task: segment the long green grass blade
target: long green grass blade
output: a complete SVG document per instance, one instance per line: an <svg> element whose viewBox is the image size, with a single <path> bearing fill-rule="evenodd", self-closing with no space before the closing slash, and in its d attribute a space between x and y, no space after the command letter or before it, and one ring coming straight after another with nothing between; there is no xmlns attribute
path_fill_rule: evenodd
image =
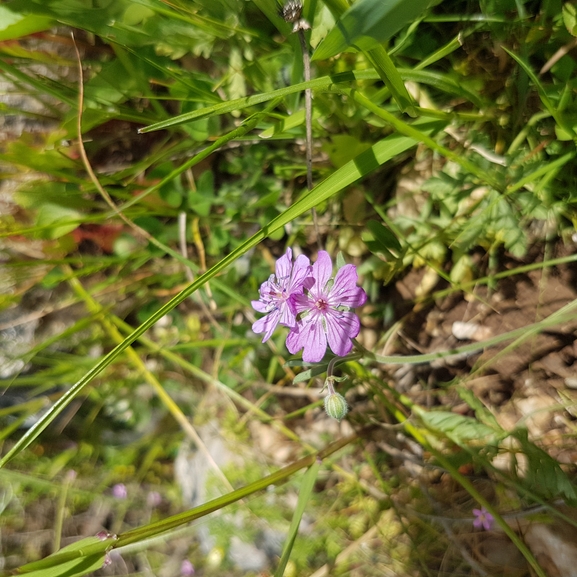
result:
<svg viewBox="0 0 577 577"><path fill-rule="evenodd" d="M552 103L539 79L529 65L517 55L503 46L503 50L513 58L528 76L535 86L538 92L542 102L556 122L563 129L575 140L577 136L572 126L566 122L562 115Z"/></svg>
<svg viewBox="0 0 577 577"><path fill-rule="evenodd" d="M23 574L29 577L78 577L101 568L103 565L106 552L111 548L115 538L102 539L98 537L89 537L74 543L39 561L33 562L20 567L15 574Z"/></svg>
<svg viewBox="0 0 577 577"><path fill-rule="evenodd" d="M198 507L148 525L129 531L118 536L118 541L114 544L115 548L121 547L149 538L207 515L241 499L287 479L300 470L307 467L313 467L316 463L358 439L361 434L356 434L335 441L319 452L303 458L275 472L252 483L218 498L212 500Z"/></svg>
<svg viewBox="0 0 577 577"><path fill-rule="evenodd" d="M358 0L340 19L319 46L313 56L313 60L320 60L330 58L352 46L365 50L374 48L377 42L385 42L403 27L423 15L431 0Z"/></svg>
<svg viewBox="0 0 577 577"><path fill-rule="evenodd" d="M384 139L346 164L274 219L269 224L243 243L163 306L104 357L64 394L47 412L43 417L28 430L0 461L1 468L16 455L30 445L87 385L101 372L123 353L126 348L142 335L160 319L171 311L212 278L221 272L250 249L297 217L331 197L362 177L367 175L381 164L416 145L418 140L395 134ZM421 124L419 133L430 134L439 130L444 124L436 121Z"/></svg>
<svg viewBox="0 0 577 577"><path fill-rule="evenodd" d="M291 523L288 534L278 566L273 577L283 577L284 572L294 545L297 536L300 523L316 481L320 466L320 462L315 462L309 469L304 476L299 491L299 496L297 504Z"/></svg>
<svg viewBox="0 0 577 577"><path fill-rule="evenodd" d="M379 73L375 70L362 70L360 71L350 71L322 77L307 82L303 82L284 88L252 96L221 103L176 116L168 120L155 123L140 129L139 133L145 133L177 126L184 123L216 115L220 115L241 110L269 101L276 97L284 97L304 90L308 88L315 90L332 90L339 85L362 80L380 80ZM451 94L462 96L480 108L484 104L476 94L468 90L452 79L440 73L403 69L398 69L401 79L424 83Z"/></svg>
<svg viewBox="0 0 577 577"><path fill-rule="evenodd" d="M378 75L374 70L346 72L314 79L309 82L303 82L279 89L221 103L177 116L165 121L158 122L140 129L139 133L144 133L173 127L183 123L208 117L245 109L252 106L263 103L278 97L283 97L303 91L308 88L312 90L327 90L332 84L349 83L356 80L379 79Z"/></svg>
<svg viewBox="0 0 577 577"><path fill-rule="evenodd" d="M413 117L417 117L417 112L415 107L415 103L406 88L401 75L393 63L384 47L379 46L366 51L365 54L383 81L389 89L393 98L395 99L401 111L408 114Z"/></svg>

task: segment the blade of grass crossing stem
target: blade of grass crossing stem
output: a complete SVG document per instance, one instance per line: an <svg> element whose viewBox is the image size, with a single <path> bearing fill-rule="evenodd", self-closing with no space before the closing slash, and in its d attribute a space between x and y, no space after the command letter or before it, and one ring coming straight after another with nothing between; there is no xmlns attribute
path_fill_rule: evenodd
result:
<svg viewBox="0 0 577 577"><path fill-rule="evenodd" d="M369 99L357 90L348 90L344 92L356 101L379 117L388 122L400 133L413 138L429 146L432 150L457 163L464 169L477 177L480 181L488 184L500 192L502 185L500 181L487 172L457 153L439 144L429 136L424 134L420 134L421 131L416 128L417 123L409 124L403 121L383 108L376 105Z"/></svg>
<svg viewBox="0 0 577 577"><path fill-rule="evenodd" d="M242 137L256 126L261 119L272 111L283 99L279 97L268 104L264 110L251 116L244 121L243 124L225 135L220 137L212 144L202 150L180 166L172 171L160 181L142 192L131 200L123 204L118 210L122 212L134 204L139 202L150 194L156 191L190 168L197 164L224 145L231 141ZM142 128L142 132L147 131ZM115 215L112 212L110 216Z"/></svg>
<svg viewBox="0 0 577 577"><path fill-rule="evenodd" d="M520 189L527 184L536 181L543 176L545 176L552 171L557 171L564 165L575 157L576 153L574 152L570 152L552 162L545 165L525 176L514 184L507 188L505 192L508 194L512 193Z"/></svg>
<svg viewBox="0 0 577 577"><path fill-rule="evenodd" d="M379 76L388 88L392 97L394 98L401 111L406 113L413 117L418 116L414 101L408 92L402 79L398 71L394 65L386 50L383 46L378 45L371 49L364 51L365 55L374 67ZM345 3L341 4L333 3L328 3L327 5L337 21L346 11L350 7ZM305 18L312 24L312 22L305 13ZM308 6L310 8L313 2L310 2ZM305 4L305 11L307 7Z"/></svg>
<svg viewBox="0 0 577 577"><path fill-rule="evenodd" d="M139 133L143 134L149 132L168 128L203 118L245 109L271 100L276 97L284 98L289 95L303 91L308 88L312 90L332 90L334 86L349 84L356 81L367 80L380 80L380 75L375 69L356 71L347 71L314 79L308 82L303 82L279 89L221 103L179 115L167 120L155 123L139 129ZM406 80L412 80L414 76L418 76L422 82L432 83L438 88L443 89L438 80L439 73L428 76L419 71L398 69L402 79L406 73ZM445 86L451 86L450 93L458 93L475 104L482 102L473 92L467 90L445 77Z"/></svg>
<svg viewBox="0 0 577 577"><path fill-rule="evenodd" d="M416 145L420 140L393 133L347 163L310 191L306 193L285 211L235 249L210 269L196 279L168 302L161 307L96 364L59 399L55 403L15 444L0 461L1 468L16 455L29 446L91 381L117 358L136 340L157 322L207 282L225 269L249 250L296 218L339 192L357 180L369 174L382 164ZM438 121L420 122L413 123L421 128L417 133L421 136L435 133L446 124Z"/></svg>
<svg viewBox="0 0 577 577"><path fill-rule="evenodd" d="M307 467L312 467L316 462L325 458L360 438L366 431L361 430L354 435L340 439L332 443L319 452L307 456L261 479L225 495L212 500L195 508L119 535L114 547L121 547L153 537L161 533L198 519L241 499L264 489L272 485L285 481L298 471Z"/></svg>
<svg viewBox="0 0 577 577"><path fill-rule="evenodd" d="M312 90L327 90L332 84L349 83L356 80L375 80L380 78L374 69L365 71L350 71L314 79L309 82L303 82L279 89L221 103L179 115L168 120L155 123L138 130L141 134L171 127L198 119L245 109L268 101L278 97L285 97L295 93L302 92L308 88Z"/></svg>
<svg viewBox="0 0 577 577"><path fill-rule="evenodd" d="M414 102L407 90L399 72L394 65L385 48L380 45L364 53L374 67L381 79L389 89L400 110L412 117L416 117L417 113Z"/></svg>
<svg viewBox="0 0 577 577"><path fill-rule="evenodd" d="M288 534L278 566L273 577L283 577L284 572L292 551L298 532L301 520L315 484L320 466L320 462L316 461L307 471L304 476L300 487L298 501L291 523Z"/></svg>
<svg viewBox="0 0 577 577"><path fill-rule="evenodd" d="M257 481L189 510L149 524L103 540L98 537L90 537L77 542L41 560L23 566L16 570L16 574L23 574L35 577L79 577L101 567L106 553L112 549L143 541L207 515L243 498L286 480L301 469L308 467L317 471L322 460L362 437L365 432L361 430L356 434L339 439L318 452L303 458ZM8 573L1 572L0 577L14 575L12 571Z"/></svg>
<svg viewBox="0 0 577 577"><path fill-rule="evenodd" d="M556 122L574 141L577 137L577 136L571 125L567 123L559 111L555 107L549 98L544 88L538 78L528 64L515 54L502 45L503 50L514 59L529 77L535 86L542 102Z"/></svg>

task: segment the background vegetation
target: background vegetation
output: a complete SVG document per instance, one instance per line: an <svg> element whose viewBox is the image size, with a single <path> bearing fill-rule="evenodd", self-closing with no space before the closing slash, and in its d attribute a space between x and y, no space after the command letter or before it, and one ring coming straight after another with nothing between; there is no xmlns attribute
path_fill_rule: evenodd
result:
<svg viewBox="0 0 577 577"><path fill-rule="evenodd" d="M543 534L562 536L562 548L575 559L575 378L577 299L575 292L576 73L577 17L574 6L556 1L310 0L301 15L312 27L303 33L312 55L312 81L304 83L301 43L273 0L11 0L0 5L1 143L0 313L2 570L37 576L108 575L299 575L570 575ZM282 329L265 345L251 331L251 301L287 247L314 257L319 245L357 267L369 299L362 311L361 358L339 365L339 388L352 410L341 424L324 415L321 388L328 363L312 369L287 356ZM304 89L312 88L313 190L306 185ZM493 517L489 532L474 528L474 508ZM318 239L310 209L318 213Z"/></svg>

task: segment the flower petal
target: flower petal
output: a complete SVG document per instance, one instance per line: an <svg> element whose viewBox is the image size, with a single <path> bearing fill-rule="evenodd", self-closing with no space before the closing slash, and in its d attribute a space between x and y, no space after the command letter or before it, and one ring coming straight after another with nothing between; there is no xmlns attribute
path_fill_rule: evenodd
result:
<svg viewBox="0 0 577 577"><path fill-rule="evenodd" d="M252 307L258 312L262 313L266 313L269 312L270 308L270 303L266 303L262 301L258 301L252 300L251 303Z"/></svg>
<svg viewBox="0 0 577 577"><path fill-rule="evenodd" d="M332 352L338 356L345 356L352 350L353 344L351 339L357 336L360 330L360 323L356 314L348 311L339 311L331 310L326 313L325 318L327 329L328 342Z"/></svg>
<svg viewBox="0 0 577 577"><path fill-rule="evenodd" d="M277 308L258 320L252 325L253 332L257 334L264 333L262 343L266 342L271 336L279 322L280 316L280 312Z"/></svg>
<svg viewBox="0 0 577 577"><path fill-rule="evenodd" d="M315 280L314 290L315 294L321 294L332 275L332 262L328 252L320 250L318 253L317 259L312 267L312 275Z"/></svg>
<svg viewBox="0 0 577 577"><path fill-rule="evenodd" d="M280 314L279 319L279 323L285 326L290 327L295 326L296 322L295 314L293 311L294 309L290 306L292 302L285 301L279 306Z"/></svg>
<svg viewBox="0 0 577 577"><path fill-rule="evenodd" d="M285 284L288 280L290 278L293 266L292 261L292 252L291 248L287 248L286 253L276 261L275 270L277 282L282 286L285 286Z"/></svg>
<svg viewBox="0 0 577 577"><path fill-rule="evenodd" d="M356 265L348 264L340 268L336 275L334 283L329 294L329 301L332 306L345 306L353 308L363 305L366 301L367 296L364 290L357 286L358 275L357 274Z"/></svg>
<svg viewBox="0 0 577 577"><path fill-rule="evenodd" d="M296 293L302 293L305 280L311 275L312 271L308 257L304 255L299 255L294 264L290 281L287 286L288 292L289 294Z"/></svg>
<svg viewBox="0 0 577 577"><path fill-rule="evenodd" d="M304 294L295 294L291 296L291 306L296 314L311 310L314 306L314 301L308 295Z"/></svg>
<svg viewBox="0 0 577 577"><path fill-rule="evenodd" d="M286 343L287 348L291 354L294 354L303 348L302 360L305 362L319 362L323 358L326 351L327 341L326 336L320 315L312 315L307 318L307 322L298 323L296 327L292 329L287 338Z"/></svg>

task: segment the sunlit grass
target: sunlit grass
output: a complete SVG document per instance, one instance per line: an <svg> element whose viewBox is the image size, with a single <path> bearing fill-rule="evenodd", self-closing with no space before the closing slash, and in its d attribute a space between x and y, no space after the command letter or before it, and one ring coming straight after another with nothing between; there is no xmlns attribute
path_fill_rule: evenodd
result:
<svg viewBox="0 0 577 577"><path fill-rule="evenodd" d="M553 333L569 347L575 327L574 264L574 61L559 51L575 40L575 14L567 5L561 16L549 7L487 1L479 8L455 1L427 9L425 3L374 0L306 2L302 13L312 26L313 79L303 83L300 43L271 0L237 4L217 0L198 4L118 1L103 6L14 0L0 8L0 45L5 141L0 147L3 186L0 209L2 402L0 420L4 572L21 566L28 575L184 574L185 560L207 575L257 574L259 569L242 569L233 552L275 536L261 551L273 575L484 575L498 570L484 546L486 533L473 530L473 509L483 507L496 519L492 536L511 548L519 575L545 575L524 539L525 522L575 523L557 504L575 505L574 471L563 452L574 450L573 400L568 382L575 358L558 346L561 368L547 368L555 382L549 403L512 422L509 412L516 399L537 397L524 389L494 390L480 386ZM265 344L249 329L256 318L250 304L288 246L315 259L319 248L357 267L369 302L359 312L363 326L354 354L335 365L329 357L313 368L287 354L283 327ZM351 410L341 424L324 415L322 383L332 373ZM313 90L313 189L306 191L304 89ZM464 318L487 331L462 343L442 323L465 302ZM536 418L555 414L557 437L534 434ZM221 461L213 436L232 454ZM507 324L515 309L523 310L522 323ZM543 374L538 357L525 374ZM316 238L311 209L317 209L320 238ZM82 84L75 52L75 43L81 56ZM206 482L184 488L186 478Z"/></svg>

